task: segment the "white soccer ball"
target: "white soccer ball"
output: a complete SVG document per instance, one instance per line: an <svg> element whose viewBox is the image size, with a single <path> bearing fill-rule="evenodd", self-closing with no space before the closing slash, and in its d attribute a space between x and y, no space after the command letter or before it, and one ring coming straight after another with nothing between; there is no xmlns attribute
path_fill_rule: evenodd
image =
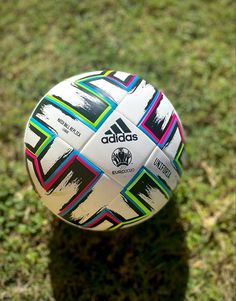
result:
<svg viewBox="0 0 236 301"><path fill-rule="evenodd" d="M155 214L166 204L177 184L182 172L182 162L184 146L184 136L180 120L173 106L164 94L136 75L111 70L107 71L97 71L74 76L56 85L40 100L33 112L27 124L24 141L25 145L26 165L34 187L45 205L56 215L67 222L84 229L95 230L111 230L131 226L149 219Z"/></svg>

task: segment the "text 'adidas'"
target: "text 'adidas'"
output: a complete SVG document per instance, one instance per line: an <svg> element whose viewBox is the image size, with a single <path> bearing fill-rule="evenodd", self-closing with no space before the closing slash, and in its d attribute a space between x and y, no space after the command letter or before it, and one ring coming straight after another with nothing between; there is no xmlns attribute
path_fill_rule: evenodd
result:
<svg viewBox="0 0 236 301"><path fill-rule="evenodd" d="M116 123L111 126L109 130L105 132L106 137L105 135L101 138L101 142L104 144L111 143L123 142L128 141L134 141L138 140L138 138L137 134L132 134L131 130L128 127L121 118L120 118L116 120Z"/></svg>

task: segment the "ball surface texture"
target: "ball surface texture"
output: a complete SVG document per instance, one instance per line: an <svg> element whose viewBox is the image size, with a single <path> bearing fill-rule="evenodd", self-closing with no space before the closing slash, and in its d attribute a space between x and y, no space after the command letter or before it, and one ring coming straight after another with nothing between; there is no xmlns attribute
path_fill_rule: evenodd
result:
<svg viewBox="0 0 236 301"><path fill-rule="evenodd" d="M107 70L91 72L74 76L61 82L52 88L38 103L27 123L24 140L26 165L34 187L44 204L56 215L65 221L84 229L95 230L111 230L128 227L147 220L155 214L167 203L181 176L184 150L184 138L182 126L179 117L172 104L163 93L136 75L118 71Z"/></svg>

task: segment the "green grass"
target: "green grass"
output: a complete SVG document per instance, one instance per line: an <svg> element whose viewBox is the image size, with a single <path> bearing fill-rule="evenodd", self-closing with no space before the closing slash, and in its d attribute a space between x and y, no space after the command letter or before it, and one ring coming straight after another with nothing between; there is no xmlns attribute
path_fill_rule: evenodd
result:
<svg viewBox="0 0 236 301"><path fill-rule="evenodd" d="M40 1L32 0L12 1L1 2L0 30L1 34L0 70L1 74L0 89L0 285L0 301L25 301L69 300L114 301L182 300L193 301L232 301L234 297L233 286L233 242L235 231L233 220L235 208L234 203L235 166L233 146L235 142L233 105L235 65L233 49L235 31L234 24L234 2L225 0L214 1L192 0L188 1L166 0L130 1L95 0L85 1ZM67 77L87 71L109 68L136 73L164 91L176 107L184 125L187 138L187 168L172 200L154 219L129 230L100 234L89 233L75 229L55 219L41 203L32 189L23 162L23 136L25 123L36 103L50 87Z"/></svg>

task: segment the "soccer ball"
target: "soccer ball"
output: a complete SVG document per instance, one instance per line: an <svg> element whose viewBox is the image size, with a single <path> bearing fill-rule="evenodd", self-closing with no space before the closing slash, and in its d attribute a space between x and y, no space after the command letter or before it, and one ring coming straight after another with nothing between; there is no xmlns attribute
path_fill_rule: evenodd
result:
<svg viewBox="0 0 236 301"><path fill-rule="evenodd" d="M155 214L166 204L178 182L182 172L182 163L184 155L184 137L181 122L173 106L164 94L136 75L118 71L108 70L91 72L75 76L61 82L51 89L38 103L29 120L26 128L24 141L26 165L34 187L45 205L56 215L65 221L80 228L92 230L111 230L128 227L144 221L150 218Z"/></svg>

